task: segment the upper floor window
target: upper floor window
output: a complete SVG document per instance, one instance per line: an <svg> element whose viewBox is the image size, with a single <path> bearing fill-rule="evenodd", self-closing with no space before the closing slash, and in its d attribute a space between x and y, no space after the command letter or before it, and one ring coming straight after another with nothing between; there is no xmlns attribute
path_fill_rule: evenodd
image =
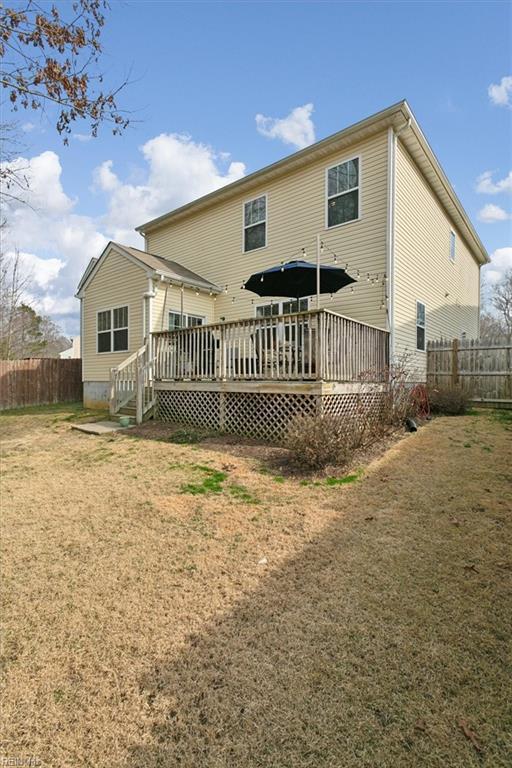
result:
<svg viewBox="0 0 512 768"><path fill-rule="evenodd" d="M454 262L455 260L456 238L455 232L452 230L450 230L450 239L449 256L451 261Z"/></svg>
<svg viewBox="0 0 512 768"><path fill-rule="evenodd" d="M169 311L169 330L171 331L183 328L199 326L204 324L204 317L187 313L182 315L181 312L175 311Z"/></svg>
<svg viewBox="0 0 512 768"><path fill-rule="evenodd" d="M244 203L244 252L250 251L256 249L266 247L266 206L267 208L266 194L253 200Z"/></svg>
<svg viewBox="0 0 512 768"><path fill-rule="evenodd" d="M421 351L425 351L426 345L425 329L426 325L425 314L425 304L417 300L416 305L416 346L417 350Z"/></svg>
<svg viewBox="0 0 512 768"><path fill-rule="evenodd" d="M360 186L359 158L357 157L327 169L327 227L334 227L358 219L360 204L359 198Z"/></svg>
<svg viewBox="0 0 512 768"><path fill-rule="evenodd" d="M97 312L97 349L98 353L124 351L128 351L128 306L124 306Z"/></svg>

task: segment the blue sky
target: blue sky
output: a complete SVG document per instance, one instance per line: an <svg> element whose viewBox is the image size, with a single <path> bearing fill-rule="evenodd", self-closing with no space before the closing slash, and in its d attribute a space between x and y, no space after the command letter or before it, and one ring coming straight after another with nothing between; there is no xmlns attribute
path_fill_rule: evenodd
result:
<svg viewBox="0 0 512 768"><path fill-rule="evenodd" d="M50 312L70 334L77 332L77 307L71 299L79 272L109 237L138 242L130 230L150 217L286 155L314 137L319 139L406 97L490 253L496 253L491 280L512 260L511 219L512 184L506 180L511 169L512 80L501 80L512 75L511 4L501 2L357 3L224 3L114 2L105 30L103 67L109 82L118 82L130 71L132 82L119 99L136 121L120 139L103 130L97 139L88 140L86 126L77 126L69 147L64 147L48 120L29 113L18 114L24 129L24 157L34 159L37 216L16 211L8 239L28 255L39 281L35 289L44 310ZM259 132L255 115L283 119L304 105L311 105L283 125L259 119ZM490 99L489 86L499 86ZM161 135L179 135L172 140Z"/></svg>

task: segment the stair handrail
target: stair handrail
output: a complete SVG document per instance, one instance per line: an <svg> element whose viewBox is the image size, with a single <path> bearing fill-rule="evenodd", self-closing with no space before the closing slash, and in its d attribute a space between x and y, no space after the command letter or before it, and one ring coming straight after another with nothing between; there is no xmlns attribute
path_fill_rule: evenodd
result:
<svg viewBox="0 0 512 768"><path fill-rule="evenodd" d="M137 390L137 369L140 360L144 358L147 352L147 345L145 344L131 354L117 366L110 369L110 414L115 415L128 402L136 396Z"/></svg>

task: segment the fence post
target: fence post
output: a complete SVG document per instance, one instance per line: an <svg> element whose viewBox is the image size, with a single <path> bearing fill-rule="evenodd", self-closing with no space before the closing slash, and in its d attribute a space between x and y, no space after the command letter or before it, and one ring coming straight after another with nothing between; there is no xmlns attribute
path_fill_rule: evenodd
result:
<svg viewBox="0 0 512 768"><path fill-rule="evenodd" d="M451 377L451 382L453 387L457 387L459 382L458 354L459 343L457 338L454 338L452 345L452 354Z"/></svg>

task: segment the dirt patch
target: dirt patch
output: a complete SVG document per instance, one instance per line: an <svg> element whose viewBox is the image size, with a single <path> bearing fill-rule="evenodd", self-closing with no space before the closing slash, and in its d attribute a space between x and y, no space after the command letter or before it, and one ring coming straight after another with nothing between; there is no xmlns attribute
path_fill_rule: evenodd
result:
<svg viewBox="0 0 512 768"><path fill-rule="evenodd" d="M241 456L239 445L212 443L177 444L163 440L134 439L130 434L95 437L71 431L66 413L2 418L3 673L3 754L20 757L29 753L54 766L230 768L397 767L504 768L512 763L507 724L510 677L511 600L510 422L489 414L439 420L379 450L352 483L328 483L328 477L300 478L262 469L262 455Z"/></svg>

